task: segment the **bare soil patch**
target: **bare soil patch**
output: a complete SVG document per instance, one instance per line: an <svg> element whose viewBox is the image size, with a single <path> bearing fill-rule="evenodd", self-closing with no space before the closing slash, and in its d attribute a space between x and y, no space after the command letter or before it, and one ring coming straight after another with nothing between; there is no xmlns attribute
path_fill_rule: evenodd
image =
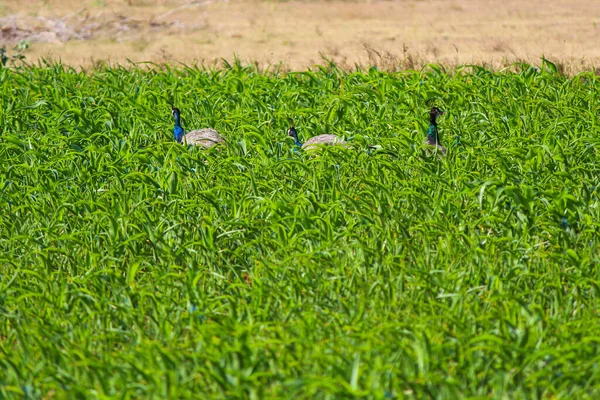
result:
<svg viewBox="0 0 600 400"><path fill-rule="evenodd" d="M325 57L347 67L372 64L389 69L418 67L427 62L440 62L448 65L476 63L500 68L516 60L537 63L542 55L559 62L568 72L600 66L600 2L591 0L421 0L362 2L306 2L228 1L94 0L18 1L0 1L0 41L6 48L25 39L30 45L25 57L30 60L43 57L73 65L88 66L99 61L123 63L127 60L177 63L211 63L236 56L246 62L256 62L264 66L281 64L290 69L303 69L316 63L322 64Z"/></svg>

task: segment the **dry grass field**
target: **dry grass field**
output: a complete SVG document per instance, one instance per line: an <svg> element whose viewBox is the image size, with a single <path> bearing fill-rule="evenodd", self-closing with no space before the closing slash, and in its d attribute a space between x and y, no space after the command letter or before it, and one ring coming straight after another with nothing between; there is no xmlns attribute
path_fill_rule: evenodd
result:
<svg viewBox="0 0 600 400"><path fill-rule="evenodd" d="M7 48L25 39L30 46L25 55L30 61L42 56L74 65L89 65L98 61L123 62L128 60L178 63L212 63L223 58L231 60L234 54L243 60L257 62L263 66L284 64L285 68L302 69L315 63L323 63L323 56L350 67L356 64L375 64L385 68L415 67L428 62L442 62L448 65L474 63L497 67L519 60L537 63L542 55L560 63L569 71L600 66L600 2L593 0L420 0L364 2L318 1L313 2L148 0L45 0L0 0L1 43Z"/></svg>

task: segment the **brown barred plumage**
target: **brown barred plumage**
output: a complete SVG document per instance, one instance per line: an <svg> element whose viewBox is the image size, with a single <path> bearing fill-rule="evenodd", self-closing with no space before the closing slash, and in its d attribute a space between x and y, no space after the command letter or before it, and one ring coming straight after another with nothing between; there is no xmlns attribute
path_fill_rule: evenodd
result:
<svg viewBox="0 0 600 400"><path fill-rule="evenodd" d="M220 136L219 132L214 129L210 128L205 128L197 130L191 131L184 135L182 142L184 144L190 145L199 146L203 148L209 148L220 143L225 143L225 140Z"/></svg>
<svg viewBox="0 0 600 400"><path fill-rule="evenodd" d="M320 145L343 145L347 143L334 134L323 134L309 138L302 146L302 149L307 150L316 148Z"/></svg>

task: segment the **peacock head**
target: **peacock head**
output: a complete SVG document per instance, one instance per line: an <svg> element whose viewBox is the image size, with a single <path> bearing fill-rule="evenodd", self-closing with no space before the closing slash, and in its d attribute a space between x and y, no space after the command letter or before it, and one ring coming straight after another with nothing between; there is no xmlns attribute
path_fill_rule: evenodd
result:
<svg viewBox="0 0 600 400"><path fill-rule="evenodd" d="M430 111L430 121L432 124L436 124L436 121L439 116L445 113L444 112L444 111L436 107L432 107Z"/></svg>
<svg viewBox="0 0 600 400"><path fill-rule="evenodd" d="M172 107L172 116L177 119L178 118L180 117L180 110L177 108L173 106Z"/></svg>
<svg viewBox="0 0 600 400"><path fill-rule="evenodd" d="M293 138L297 141L298 141L298 139L297 132L294 126L293 121L291 118L288 118L288 121L290 126L288 130L288 136L290 136Z"/></svg>

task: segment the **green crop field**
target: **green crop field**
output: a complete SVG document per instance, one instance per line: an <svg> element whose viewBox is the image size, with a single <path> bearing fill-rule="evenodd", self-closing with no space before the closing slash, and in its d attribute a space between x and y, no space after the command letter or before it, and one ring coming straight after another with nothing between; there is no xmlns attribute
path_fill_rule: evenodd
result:
<svg viewBox="0 0 600 400"><path fill-rule="evenodd" d="M507 398L600 398L600 195L600 76L585 72L573 77L562 76L551 62L543 61L538 69L522 64L502 73L470 66L449 71L433 64L421 71L386 73L374 69L345 72L333 65L297 73L262 72L236 63L218 70L180 67L103 67L85 73L56 64L0 69L0 398L90 398L352 398ZM172 103L181 109L184 129L214 127L226 137L228 144L207 150L181 145L173 141ZM293 117L301 139L332 132L349 140L349 145L295 153L286 118ZM431 103L447 111L438 122L447 157L423 149Z"/></svg>

